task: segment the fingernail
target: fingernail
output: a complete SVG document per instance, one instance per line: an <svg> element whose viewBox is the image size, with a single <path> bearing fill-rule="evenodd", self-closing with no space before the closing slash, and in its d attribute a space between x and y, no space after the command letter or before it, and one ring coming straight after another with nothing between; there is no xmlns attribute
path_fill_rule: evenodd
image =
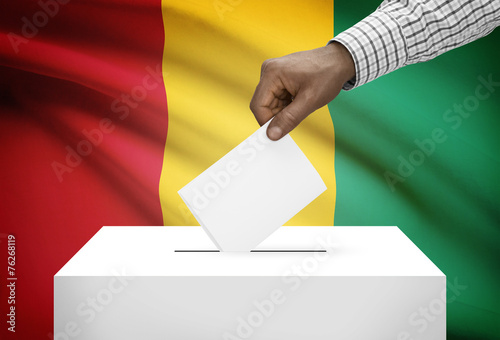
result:
<svg viewBox="0 0 500 340"><path fill-rule="evenodd" d="M282 129L281 128L277 126L272 126L268 131L268 137L272 140L277 140L281 138L283 133Z"/></svg>

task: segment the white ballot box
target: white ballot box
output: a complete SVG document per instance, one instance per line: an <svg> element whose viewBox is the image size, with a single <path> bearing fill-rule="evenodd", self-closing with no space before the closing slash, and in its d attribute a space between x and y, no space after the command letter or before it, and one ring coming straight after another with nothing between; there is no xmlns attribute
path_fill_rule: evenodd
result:
<svg viewBox="0 0 500 340"><path fill-rule="evenodd" d="M446 339L446 277L397 227L282 227L251 252L220 252L200 227L104 227L54 276L54 339L105 340L115 339L182 340L297 340L366 339L375 340Z"/></svg>

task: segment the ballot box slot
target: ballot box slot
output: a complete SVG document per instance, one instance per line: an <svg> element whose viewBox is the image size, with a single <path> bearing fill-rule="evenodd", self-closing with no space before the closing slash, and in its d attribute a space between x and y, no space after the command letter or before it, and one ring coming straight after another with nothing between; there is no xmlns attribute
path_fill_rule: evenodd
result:
<svg viewBox="0 0 500 340"><path fill-rule="evenodd" d="M255 250L251 250L251 252L260 253L309 253L326 252L326 250L322 249L288 249L284 250L276 249L257 249Z"/></svg>
<svg viewBox="0 0 500 340"><path fill-rule="evenodd" d="M174 250L174 252L184 253L199 252L220 252L220 250Z"/></svg>
<svg viewBox="0 0 500 340"><path fill-rule="evenodd" d="M278 249L254 249L256 250L252 250L249 252L258 253L325 253L326 251L327 250L321 249L282 249L284 250ZM174 250L174 252L183 253L194 253L194 252L198 253L211 252L220 252L220 250L196 250L198 249L190 250L186 250L182 249L184 250Z"/></svg>

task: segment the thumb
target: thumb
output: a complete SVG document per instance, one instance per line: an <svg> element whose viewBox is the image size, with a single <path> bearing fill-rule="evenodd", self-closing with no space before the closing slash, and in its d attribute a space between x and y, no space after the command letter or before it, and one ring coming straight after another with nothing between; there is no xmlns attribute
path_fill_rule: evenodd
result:
<svg viewBox="0 0 500 340"><path fill-rule="evenodd" d="M307 104L307 100L302 97L303 96L298 96L287 106L281 111L275 115L273 120L270 123L267 130L267 135L270 139L275 141L280 139L291 131L314 110L310 108Z"/></svg>

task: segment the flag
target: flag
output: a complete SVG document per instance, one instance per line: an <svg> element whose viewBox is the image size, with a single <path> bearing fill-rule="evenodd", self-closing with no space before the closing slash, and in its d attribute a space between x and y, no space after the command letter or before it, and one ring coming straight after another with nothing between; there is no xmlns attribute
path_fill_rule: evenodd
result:
<svg viewBox="0 0 500 340"><path fill-rule="evenodd" d="M192 225L196 223L176 192L259 127L247 106L259 79L260 65L265 59L325 45L333 35L333 1L250 1L246 0L176 1L171 0L115 1L38 0L5 2L0 15L0 158L1 170L0 247L4 264L9 235L16 237L16 334L1 327L2 339L53 339L53 275L104 225ZM329 190L290 221L287 225L333 225L350 225L398 225L447 276L448 339L497 339L498 331L500 211L498 108L500 104L499 31L487 37L422 65L410 66L349 92L343 92L336 100L307 118L291 135L320 173ZM380 2L376 0L357 2L339 0L335 1L335 32L339 32L371 13ZM422 330L409 322L407 331L416 336ZM4 316L8 313L8 304L1 302L0 310ZM0 302L7 301L7 290L0 290ZM0 278L4 283L7 274L5 264ZM431 300L425 308L432 313Z"/></svg>
<svg viewBox="0 0 500 340"><path fill-rule="evenodd" d="M2 142L0 191L2 195L0 247L6 246L9 234L16 238L17 304L15 333L2 329L7 338L52 338L53 276L103 225L194 225L195 221L180 204L178 190L256 130L258 126L248 107L252 93L259 80L260 65L265 59L326 44L333 34L333 2L319 0L314 7L301 2L253 2L245 1L183 2L151 0L143 1L101 1L41 0L36 2L21 1L6 3L0 15L0 137ZM332 225L335 199L333 126L326 107L305 122L293 136L322 175L329 191L289 222L305 225ZM1 301L7 301L7 292L2 290ZM7 305L2 305L3 316L7 314ZM56 339L64 338L64 334L55 334Z"/></svg>

